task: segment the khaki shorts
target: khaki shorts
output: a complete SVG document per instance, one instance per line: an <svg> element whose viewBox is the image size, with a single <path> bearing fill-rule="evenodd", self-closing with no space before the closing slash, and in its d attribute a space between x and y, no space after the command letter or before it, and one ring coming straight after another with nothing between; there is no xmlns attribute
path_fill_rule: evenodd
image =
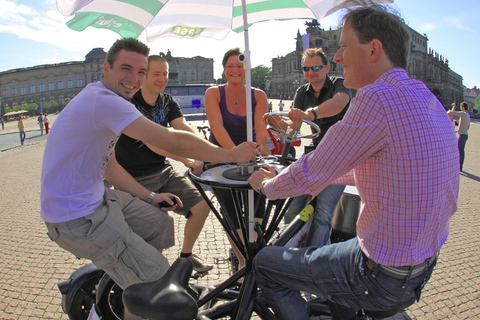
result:
<svg viewBox="0 0 480 320"><path fill-rule="evenodd" d="M124 288L135 283L158 280L168 269L169 263L159 250L174 246L174 225L172 216L158 208L149 204L122 191L106 189L103 203L91 214L84 217L61 223L46 223L49 237L60 246L80 258L90 259L98 267L104 270L120 287Z"/></svg>
<svg viewBox="0 0 480 320"><path fill-rule="evenodd" d="M204 200L197 189L189 179L177 173L171 165L166 165L160 173L156 173L139 177L135 177L135 180L147 189L157 193L171 193L179 197L183 204L182 208L178 207L174 212L182 215L188 218L190 213L191 208Z"/></svg>

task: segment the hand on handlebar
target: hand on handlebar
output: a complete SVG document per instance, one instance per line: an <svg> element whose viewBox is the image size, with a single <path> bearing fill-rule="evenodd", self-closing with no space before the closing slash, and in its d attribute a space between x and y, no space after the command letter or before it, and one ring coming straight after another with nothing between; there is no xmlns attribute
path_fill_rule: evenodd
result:
<svg viewBox="0 0 480 320"><path fill-rule="evenodd" d="M293 108L289 110L288 116L292 122L292 128L296 128L300 126L303 120L305 119L309 120L308 115L308 113L296 108Z"/></svg>
<svg viewBox="0 0 480 320"><path fill-rule="evenodd" d="M297 108L293 108L289 110L288 117L293 121L291 122L298 123L304 120L305 119L309 120L308 116L308 113L303 111L303 110Z"/></svg>

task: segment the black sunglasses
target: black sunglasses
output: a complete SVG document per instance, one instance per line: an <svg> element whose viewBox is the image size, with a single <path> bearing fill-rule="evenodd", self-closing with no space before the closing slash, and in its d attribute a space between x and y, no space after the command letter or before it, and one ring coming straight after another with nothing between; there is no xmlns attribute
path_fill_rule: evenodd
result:
<svg viewBox="0 0 480 320"><path fill-rule="evenodd" d="M315 66L310 66L312 67L306 66L302 66L303 71L308 72L311 68L314 71L318 71L324 68L325 67L327 66L325 65L319 65Z"/></svg>

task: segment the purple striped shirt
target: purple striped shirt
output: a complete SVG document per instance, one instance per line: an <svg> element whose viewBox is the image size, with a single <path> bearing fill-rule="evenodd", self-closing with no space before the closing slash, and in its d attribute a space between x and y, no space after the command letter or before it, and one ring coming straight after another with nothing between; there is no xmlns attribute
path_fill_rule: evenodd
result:
<svg viewBox="0 0 480 320"><path fill-rule="evenodd" d="M265 194L271 199L291 197L303 194L317 194L330 183L356 185L362 200L361 210L357 223L357 234L362 251L370 258L380 264L394 266L407 266L419 264L435 254L447 239L451 216L456 210L459 186L459 169L457 140L450 120L443 106L423 83L409 77L404 69L395 68L386 72L373 83L359 90L343 120L332 126L315 151L303 157L265 184Z"/></svg>

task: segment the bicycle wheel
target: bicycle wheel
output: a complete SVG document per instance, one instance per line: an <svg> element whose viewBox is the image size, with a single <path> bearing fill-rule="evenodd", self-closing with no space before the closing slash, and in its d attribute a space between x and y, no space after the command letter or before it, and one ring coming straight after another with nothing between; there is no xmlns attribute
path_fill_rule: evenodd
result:
<svg viewBox="0 0 480 320"><path fill-rule="evenodd" d="M98 275L100 276L89 279L83 283L81 289L77 291L75 295L72 300L70 308L67 314L70 320L87 320L91 309L94 303L95 303L96 287L102 275Z"/></svg>
<svg viewBox="0 0 480 320"><path fill-rule="evenodd" d="M106 320L120 320L124 318L124 307L122 298L123 290L105 273L98 285L96 297L96 310L101 319Z"/></svg>

